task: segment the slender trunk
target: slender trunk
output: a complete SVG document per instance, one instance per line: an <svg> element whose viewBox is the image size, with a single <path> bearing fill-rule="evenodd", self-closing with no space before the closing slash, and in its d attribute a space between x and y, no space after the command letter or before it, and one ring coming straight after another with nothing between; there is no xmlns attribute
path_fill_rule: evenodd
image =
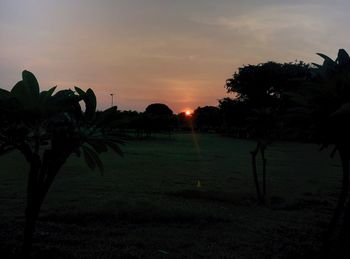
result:
<svg viewBox="0 0 350 259"><path fill-rule="evenodd" d="M338 241L339 245L339 254L344 256L339 258L349 258L350 248L349 250L350 238L350 201L348 201L345 208L343 224L342 224L340 233Z"/></svg>
<svg viewBox="0 0 350 259"><path fill-rule="evenodd" d="M330 254L330 250L332 245L332 239L338 223L340 218L343 213L349 190L349 178L350 174L349 169L349 161L348 157L344 151L340 149L339 152L341 160L342 166L343 175L342 178L342 188L339 195L337 205L335 209L334 213L330 222L327 230L325 234L324 235L323 248L323 252L324 258L329 258Z"/></svg>
<svg viewBox="0 0 350 259"><path fill-rule="evenodd" d="M39 214L40 210L48 191L50 188L59 170L65 161L68 156L67 154L63 159L57 160L53 159L53 155L49 152L44 154L42 164L38 155L33 155L30 171L28 176L27 195L27 203L25 213L25 220L24 237L22 249L22 254L24 258L29 258L31 252L33 241L33 237L35 230L36 224Z"/></svg>
<svg viewBox="0 0 350 259"><path fill-rule="evenodd" d="M263 203L263 201L260 189L258 177L256 161L256 157L260 148L260 144L258 143L255 150L251 152L252 160L252 167L254 182L256 189L258 201L261 203Z"/></svg>
<svg viewBox="0 0 350 259"><path fill-rule="evenodd" d="M344 206L343 224L342 224L340 232L338 239L339 249L338 249L341 255L347 255L346 257L344 256L341 258L348 258L349 256L349 247L348 247L350 239L350 202L348 199L348 194L347 192L347 197L344 199L347 199L346 206ZM343 162L342 162L344 170L345 175L346 173L347 183L347 187L349 190L350 171L349 164L349 160L348 156L346 156L342 158Z"/></svg>
<svg viewBox="0 0 350 259"><path fill-rule="evenodd" d="M262 188L262 197L263 201L265 201L266 191L266 163L267 161L265 157L265 151L266 147L264 146L262 146L261 149L262 166L263 173L262 176L263 185Z"/></svg>
<svg viewBox="0 0 350 259"><path fill-rule="evenodd" d="M22 249L22 254L24 258L29 258L32 248L33 240L33 236L35 231L36 223L38 217L39 211L40 208L37 206L35 206L31 208L27 207L25 215L25 220L26 220L25 224L24 233L24 237Z"/></svg>
<svg viewBox="0 0 350 259"><path fill-rule="evenodd" d="M33 234L35 230L35 226L38 215L38 209L37 198L39 193L38 178L39 173L41 164L39 155L33 154L31 158L30 166L30 170L28 175L27 186L27 202L25 212L25 220L24 237L22 249L23 258L30 257L31 250L33 241Z"/></svg>

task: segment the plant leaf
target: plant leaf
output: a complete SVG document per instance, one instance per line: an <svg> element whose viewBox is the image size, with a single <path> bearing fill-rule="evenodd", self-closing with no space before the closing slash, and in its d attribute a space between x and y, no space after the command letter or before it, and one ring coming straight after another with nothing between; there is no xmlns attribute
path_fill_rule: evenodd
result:
<svg viewBox="0 0 350 259"><path fill-rule="evenodd" d="M11 92L12 96L16 98L23 107L27 107L28 105L27 92L26 94L25 87L23 81L20 81L15 84L15 85L11 90Z"/></svg>
<svg viewBox="0 0 350 259"><path fill-rule="evenodd" d="M82 146L83 153L84 157L84 159L89 168L93 170L96 168L96 165L94 160L90 153L88 152L85 146Z"/></svg>
<svg viewBox="0 0 350 259"><path fill-rule="evenodd" d="M92 89L91 90L90 88L86 91L84 100L86 105L86 109L85 114L87 118L91 120L92 119L95 117L96 107L96 97Z"/></svg>
<svg viewBox="0 0 350 259"><path fill-rule="evenodd" d="M45 104L50 98L57 87L56 85L55 87L53 87L46 91L42 91L40 94L39 99L40 104Z"/></svg>
<svg viewBox="0 0 350 259"><path fill-rule="evenodd" d="M347 52L343 49L339 49L338 54L337 60L338 64L342 65L349 64L350 60L350 58Z"/></svg>
<svg viewBox="0 0 350 259"><path fill-rule="evenodd" d="M318 55L323 58L325 62L329 62L331 65L331 63L335 63L331 58L324 54L320 53L315 53Z"/></svg>
<svg viewBox="0 0 350 259"><path fill-rule="evenodd" d="M28 96L29 99L30 97L33 101L37 101L39 97L39 93L40 91L38 82L34 74L26 70L25 69L22 73L23 83L26 89Z"/></svg>
<svg viewBox="0 0 350 259"><path fill-rule="evenodd" d="M84 148L84 152L86 152L90 158L94 161L94 165L98 165L97 166L102 174L104 170L104 167L102 161L100 159L98 154L92 149L85 145L82 147Z"/></svg>
<svg viewBox="0 0 350 259"><path fill-rule="evenodd" d="M123 152L117 144L111 141L106 141L106 144L115 152L119 155L122 156L124 156L124 153Z"/></svg>
<svg viewBox="0 0 350 259"><path fill-rule="evenodd" d="M80 88L76 86L74 87L76 91L80 96L84 97L85 96L85 92Z"/></svg>
<svg viewBox="0 0 350 259"><path fill-rule="evenodd" d="M106 144L101 141L89 139L88 138L87 143L98 153L100 153L108 151L108 149L106 145Z"/></svg>

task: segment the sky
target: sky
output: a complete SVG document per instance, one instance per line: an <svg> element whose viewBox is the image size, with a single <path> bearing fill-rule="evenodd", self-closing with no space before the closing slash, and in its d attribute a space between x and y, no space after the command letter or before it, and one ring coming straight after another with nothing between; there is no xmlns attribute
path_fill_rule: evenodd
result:
<svg viewBox="0 0 350 259"><path fill-rule="evenodd" d="M61 89L78 86L84 89L92 88L98 97L98 109L108 108L111 104L111 93L115 95L114 104L118 105L119 109L144 111L150 103L166 103L175 113L201 106L218 104L218 99L230 96L224 88L225 82L241 65L256 64L267 61L290 62L297 60L319 63L323 61L314 53L321 52L334 58L339 48L350 50L349 16L350 0L283 0L279 1L275 0L0 0L0 88L11 89L14 84L21 79L21 71L25 69L35 73L43 90L56 85Z"/></svg>

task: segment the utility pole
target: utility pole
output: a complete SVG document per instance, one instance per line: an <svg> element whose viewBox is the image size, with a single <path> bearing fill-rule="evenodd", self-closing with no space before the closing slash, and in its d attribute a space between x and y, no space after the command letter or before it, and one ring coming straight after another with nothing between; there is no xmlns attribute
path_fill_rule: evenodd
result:
<svg viewBox="0 0 350 259"><path fill-rule="evenodd" d="M114 103L114 95L116 94L112 93L110 94L111 98L111 107L113 107Z"/></svg>

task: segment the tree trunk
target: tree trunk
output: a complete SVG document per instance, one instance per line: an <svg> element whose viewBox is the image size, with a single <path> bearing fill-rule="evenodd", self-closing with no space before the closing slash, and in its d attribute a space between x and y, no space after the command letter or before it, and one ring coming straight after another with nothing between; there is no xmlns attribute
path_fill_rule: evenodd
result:
<svg viewBox="0 0 350 259"><path fill-rule="evenodd" d="M261 150L262 164L262 171L263 169L262 179L263 183L262 188L262 200L265 201L266 191L266 164L267 162L265 156L265 151L266 147L264 146L262 146L260 150Z"/></svg>
<svg viewBox="0 0 350 259"><path fill-rule="evenodd" d="M25 215L25 220L24 237L22 249L22 253L24 258L29 258L32 248L34 231L35 231L36 222L38 217L40 207L36 206L31 208L27 207Z"/></svg>
<svg viewBox="0 0 350 259"><path fill-rule="evenodd" d="M41 163L39 155L33 154L31 157L30 166L30 170L28 175L27 186L27 199L25 213L25 219L24 236L22 250L22 254L24 258L29 258L32 246L33 240L33 236L35 229L36 219L37 221L39 207L37 203L37 200L39 192L38 177L40 171Z"/></svg>
<svg viewBox="0 0 350 259"><path fill-rule="evenodd" d="M323 244L323 253L324 258L330 258L331 249L333 244L332 240L334 239L333 237L341 216L344 212L345 204L348 196L349 188L349 180L350 176L349 165L349 159L346 152L339 148L340 159L341 157L342 169L343 173L342 180L342 187L338 199L337 205L333 215L326 232L325 232Z"/></svg>
<svg viewBox="0 0 350 259"><path fill-rule="evenodd" d="M260 144L258 143L254 151L251 152L252 160L252 167L254 182L256 189L258 201L261 203L263 203L263 201L260 189L258 176L257 172L256 157L258 153L260 148Z"/></svg>
<svg viewBox="0 0 350 259"><path fill-rule="evenodd" d="M28 176L27 195L27 203L25 213L25 220L24 237L22 249L22 254L24 258L29 258L31 252L33 241L33 237L35 230L36 224L39 214L40 210L48 191L50 188L59 170L64 163L68 156L69 155L64 156L63 159L54 159L54 155L48 152L44 154L42 164L39 155L34 155L30 164L31 166L30 171Z"/></svg>
<svg viewBox="0 0 350 259"><path fill-rule="evenodd" d="M340 234L337 241L338 241L338 245L337 250L339 254L339 258L344 258L348 259L350 256L350 251L349 247L350 243L350 201L348 201L345 208L343 224L342 223Z"/></svg>

